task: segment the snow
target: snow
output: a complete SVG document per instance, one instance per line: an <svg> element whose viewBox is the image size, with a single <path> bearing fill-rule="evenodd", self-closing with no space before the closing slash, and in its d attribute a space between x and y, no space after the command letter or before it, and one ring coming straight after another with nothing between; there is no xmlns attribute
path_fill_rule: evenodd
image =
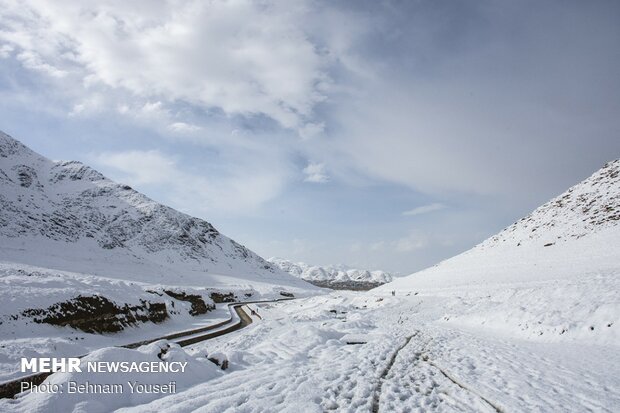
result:
<svg viewBox="0 0 620 413"><path fill-rule="evenodd" d="M394 290L401 294L440 297L445 301L442 320L452 325L467 326L483 326L498 333L546 341L567 339L618 345L620 341L619 323L620 305L620 160L608 164L589 178L576 185L501 232L468 251L415 274L395 280L376 289L375 293L385 293Z"/></svg>
<svg viewBox="0 0 620 413"><path fill-rule="evenodd" d="M208 222L183 214L154 201L124 185L113 182L87 166L75 161L64 162L52 161L34 152L13 138L0 132L0 335L0 380L17 376L16 367L20 357L45 355L51 352L65 356L76 356L106 345L124 344L218 322L219 312L197 317L189 316L190 303L162 294L165 289L201 296L207 305L212 303L209 293L216 291L232 292L242 298L252 295L253 299L277 297L284 291L300 296L321 292L317 288L285 273L234 241L221 234ZM39 310L80 296L103 297L120 307L141 305L145 302L165 303L169 319L159 324L147 322L142 330L135 326L128 326L124 332L104 335L89 334L70 328L35 323L22 313L26 310Z"/></svg>
<svg viewBox="0 0 620 413"><path fill-rule="evenodd" d="M46 380L46 384L62 386L63 393L31 393L14 401L5 401L3 408L9 408L15 412L67 412L76 411L93 413L110 411L126 406L146 403L162 395L158 393L132 391L132 385L162 385L174 382L177 390L183 390L199 382L220 376L222 372L218 367L204 358L191 357L177 345L161 341L133 350L129 349L107 348L95 351L82 359L82 365L91 362L126 362L130 363L155 362L187 362L183 372L172 372L152 374L133 372L102 373L89 371L56 373ZM98 393L70 393L70 381L80 384L105 385L115 382L123 386L121 393L108 394Z"/></svg>
<svg viewBox="0 0 620 413"><path fill-rule="evenodd" d="M191 307L187 301L178 300L160 292L173 289L167 286L142 284L75 273L55 271L37 267L0 262L0 335L0 382L23 375L19 370L19 361L21 357L44 357L53 354L60 357L68 357L82 355L104 346L123 345L165 335L215 324L228 319L230 315L226 304L218 304L215 310L199 316L192 316L188 313ZM53 304L80 296L101 295L119 305L140 305L142 300L165 303L170 316L165 322L157 324L150 322L139 325L128 325L121 333L97 334L86 333L72 328L35 323L28 317L20 315L22 311L32 308L46 308ZM184 287L183 291L189 294L200 295L207 304L214 304L208 294L214 290L198 289ZM254 291L254 296L260 300L261 295ZM156 291L162 295L150 293L146 291Z"/></svg>
<svg viewBox="0 0 620 413"><path fill-rule="evenodd" d="M348 412L371 411L376 400L380 411L486 412L503 411L591 411L614 412L620 402L620 353L616 345L602 345L565 339L560 343L497 335L481 326L475 329L444 324L436 319L445 302L441 297L397 296L376 297L371 294L336 293L329 295L261 306L263 320L235 333L185 348L186 352L197 360L216 354L229 360L229 369L217 375L208 376L181 391L149 401L132 400L117 412L192 412L329 411ZM51 406L41 395L31 394L22 397L17 406L24 409L35 405ZM346 345L346 336L365 336L366 344ZM72 411L73 406L67 404L64 411ZM0 408L10 405L2 400Z"/></svg>
<svg viewBox="0 0 620 413"><path fill-rule="evenodd" d="M322 266L310 265L303 262L292 262L285 259L272 257L267 260L289 274L308 281L362 282L381 283L386 283L393 280L393 274L380 270L362 270L353 268L343 265L336 265Z"/></svg>
<svg viewBox="0 0 620 413"><path fill-rule="evenodd" d="M168 412L363 412L376 411L421 412L618 412L620 406L620 161L615 161L503 231L465 253L365 293L341 292L310 296L284 302L248 305L260 315L245 329L180 349L173 345L163 357L190 362L190 372L178 377L178 392L166 396L94 395L72 397L35 393L23 393L15 400L0 400L0 411L35 412L67 411ZM0 266L0 273L7 283L0 296L12 312L22 309L30 290L43 304L83 291L103 290L122 301L138 300L150 288L201 281L255 287L257 294L275 295L282 287L274 281L283 275L276 270L259 269L263 262L220 237L215 243L230 254L218 258L252 271L242 276L215 263L219 276L201 275L192 260L207 265L210 248L195 250L185 242L172 245L162 241L149 248L157 234L150 232L148 244L141 238L116 237L124 244L113 248L120 258L109 256L101 245L109 234L98 233L88 242L80 234L54 227L48 250L33 249L33 259L47 263L37 268L6 262ZM57 356L67 350L69 331L47 326L32 333L24 326L0 325L17 337L3 341L16 355L18 345L33 346L37 342L49 353L58 344ZM99 346L109 346L86 356L95 360L157 360L164 341L134 350L110 348L109 336L103 335ZM45 383L67 383L71 380L113 383L135 380L163 384L174 378L161 374L122 377L106 374L54 373ZM10 231L24 229L25 234L11 233L2 239L2 254L18 258L18 244L42 229L17 212L20 223ZM0 178L25 183L29 189L47 185L34 156L35 179L30 171L4 168ZM58 263L63 250L52 247L77 244L91 252L93 271L85 271L87 260ZM71 163L72 173L87 177L84 187L100 181L100 176ZM142 216L141 208L152 200L131 200L128 213ZM186 277L158 277L157 266ZM21 210L19 196L9 202L2 195L7 207ZM207 359L229 360L225 372ZM186 217L161 209L162 214L185 222ZM310 293L292 280L286 286ZM122 279L123 262L131 275ZM16 285L14 302L10 302L12 285ZM207 222L192 225L208 230ZM2 358L13 360L3 347ZM15 152L10 144L3 153ZM206 287L194 284L194 292Z"/></svg>
<svg viewBox="0 0 620 413"><path fill-rule="evenodd" d="M245 288L253 288L262 292L272 291L274 286L300 291L318 291L314 287L278 269L251 251L220 233L209 223L174 210L150 199L127 186L113 182L98 172L79 162L54 162L34 152L10 136L0 132L0 256L1 260L125 280L173 285Z"/></svg>

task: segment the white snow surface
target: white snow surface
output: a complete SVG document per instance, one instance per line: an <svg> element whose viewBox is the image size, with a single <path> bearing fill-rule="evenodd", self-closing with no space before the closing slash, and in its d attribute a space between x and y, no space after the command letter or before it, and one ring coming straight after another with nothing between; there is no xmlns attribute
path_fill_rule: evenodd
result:
<svg viewBox="0 0 620 413"><path fill-rule="evenodd" d="M106 346L122 345L206 326L228 319L229 312L225 304L217 304L216 309L200 315L190 315L191 303L171 297L163 292L169 290L200 296L207 305L215 305L209 294L219 291L213 289L146 284L12 263L0 262L0 383L25 375L18 370L21 357L75 357ZM84 332L70 327L36 323L31 317L23 314L26 309L46 309L58 303L67 302L79 296L102 296L119 307L143 305L145 301L165 304L169 318L163 322L156 324L150 321L127 325L121 332L101 334ZM254 290L234 291L242 298L251 293L253 299L269 299L274 293L262 295Z"/></svg>
<svg viewBox="0 0 620 413"><path fill-rule="evenodd" d="M246 329L174 351L175 357L190 359L194 368L176 394L134 399L128 395L68 395L57 397L34 393L21 394L16 400L0 400L0 411L31 412L198 412L534 412L620 412L620 272L618 210L619 204L619 161L614 161L568 192L533 212L530 216L465 253L418 273L364 293L341 292L252 307L261 315ZM132 351L105 348L93 356L136 359L155 356L155 348ZM105 383L124 382L125 378L109 374L77 376L73 380L98 380ZM229 360L229 369L223 372L207 368L207 357ZM167 383L171 377L137 375L131 379ZM63 373L55 373L45 381L63 384L72 379Z"/></svg>
<svg viewBox="0 0 620 413"><path fill-rule="evenodd" d="M223 375L221 370L203 357L199 358L190 356L176 344L161 340L134 350L109 347L94 351L82 359L82 365L91 362L123 362L134 363L180 362L187 363L183 372L171 372L154 374L137 372L113 373L87 372L84 367L82 372L57 372L46 380L46 384L62 386L63 393L46 392L35 395L39 397L26 397L13 401L6 402L3 407L8 411L39 412L77 412L100 413L109 412L125 406L146 403L157 398L160 394L132 391L132 385L164 385L174 381L177 392L186 389L197 383ZM96 393L73 393L69 395L69 381L96 386L111 384L110 376L123 387L123 392L114 394Z"/></svg>
<svg viewBox="0 0 620 413"><path fill-rule="evenodd" d="M620 404L620 353L617 345L598 344L589 340L578 342L565 335L560 341L546 340L545 335L532 340L510 335L497 335L482 325L467 327L443 322L441 316L448 306L459 305L443 296L385 296L339 292L331 294L257 307L262 318L239 332L183 348L196 362L210 356L229 360L229 369L218 375L208 373L198 378L191 375L185 381L194 383L177 393L148 400L132 399L125 396L92 396L97 402L110 403L107 411L130 412L337 412L371 412L375 406L381 412L614 412ZM81 412L84 395L67 395L60 401L45 395L31 393L22 395L15 401L0 400L0 409L21 412L52 412L59 405L67 412ZM101 382L123 382L124 378L106 374L96 377ZM58 372L46 380L65 384L69 378ZM347 338L354 336L366 344L348 345ZM156 382L165 384L170 378L163 376ZM75 380L82 382L92 378L76 376ZM135 380L154 379L140 374ZM126 357L125 353L119 353L118 358Z"/></svg>
<svg viewBox="0 0 620 413"><path fill-rule="evenodd" d="M310 281L356 282L363 282L386 283L393 280L393 274L380 270L362 270L349 267L345 265L332 265L324 266L310 265L303 262L294 262L280 258L272 257L267 260L286 272L299 278Z"/></svg>
<svg viewBox="0 0 620 413"><path fill-rule="evenodd" d="M0 260L124 280L182 286L244 288L253 288L259 291L271 291L275 287L301 291L312 291L316 288L282 271L243 246L221 234L208 222L192 217L160 204L127 186L113 182L84 164L73 161L66 162L52 161L34 152L10 136L0 132Z"/></svg>

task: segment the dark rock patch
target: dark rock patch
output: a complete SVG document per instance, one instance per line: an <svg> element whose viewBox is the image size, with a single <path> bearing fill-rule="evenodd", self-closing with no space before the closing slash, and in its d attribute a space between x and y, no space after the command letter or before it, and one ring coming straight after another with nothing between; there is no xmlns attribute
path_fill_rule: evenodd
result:
<svg viewBox="0 0 620 413"><path fill-rule="evenodd" d="M178 292L167 290L163 290L166 294L178 300L190 302L191 304L191 308L189 314L193 316L204 314L215 309L215 305L207 304L201 296L196 294L188 294L184 292Z"/></svg>
<svg viewBox="0 0 620 413"><path fill-rule="evenodd" d="M165 303L140 300L141 305L133 305L125 304L121 306L102 296L80 296L70 300L54 304L46 309L26 309L20 315L32 318L35 323L44 323L59 326L68 326L89 333L106 333L122 331L127 326L149 321L156 323L162 322L169 317Z"/></svg>
<svg viewBox="0 0 620 413"><path fill-rule="evenodd" d="M237 298L232 292L229 293L213 292L209 294L214 303L223 303L234 302L238 299Z"/></svg>

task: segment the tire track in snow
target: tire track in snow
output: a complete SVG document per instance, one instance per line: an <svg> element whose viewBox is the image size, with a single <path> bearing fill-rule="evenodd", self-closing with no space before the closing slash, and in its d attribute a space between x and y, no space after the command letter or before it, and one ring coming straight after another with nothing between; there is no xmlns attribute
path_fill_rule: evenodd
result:
<svg viewBox="0 0 620 413"><path fill-rule="evenodd" d="M386 378L388 374L395 362L397 356L400 351L408 345L411 339L417 335L420 331L416 331L415 333L407 337L405 343L398 348L392 355L391 359L379 378L379 382L377 386L373 397L372 410L373 413L379 413L379 404L382 388Z"/></svg>
<svg viewBox="0 0 620 413"><path fill-rule="evenodd" d="M430 361L427 355L423 355L421 360L427 363L439 371L443 376L462 389L476 396L487 404L498 413L504 413L504 410L476 391L457 380L450 374L432 361Z"/></svg>
<svg viewBox="0 0 620 413"><path fill-rule="evenodd" d="M423 362L435 369L446 379L464 391L472 395L483 402L487 406L497 413L505 413L505 410L475 390L459 381L451 374L431 360L429 358L427 354L424 354L424 349L428 343L427 341L422 347L422 352L417 353L415 358L417 362ZM373 397L372 412L377 413L380 411L380 400L384 384L386 383L386 379L393 367L400 352L410 343L411 339L419 335L421 331L417 330L413 335L407 337L405 343L398 348L392 355L388 364L381 375Z"/></svg>

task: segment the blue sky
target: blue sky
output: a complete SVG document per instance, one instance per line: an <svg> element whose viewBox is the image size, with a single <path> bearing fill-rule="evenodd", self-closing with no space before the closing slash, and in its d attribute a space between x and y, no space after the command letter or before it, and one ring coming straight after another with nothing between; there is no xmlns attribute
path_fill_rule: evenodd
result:
<svg viewBox="0 0 620 413"><path fill-rule="evenodd" d="M223 232L266 257L277 256L319 264L338 263L410 273L473 246L620 155L620 7L616 1L476 2L432 1L180 1L0 1L0 128L51 159L78 159L164 203L210 221Z"/></svg>

